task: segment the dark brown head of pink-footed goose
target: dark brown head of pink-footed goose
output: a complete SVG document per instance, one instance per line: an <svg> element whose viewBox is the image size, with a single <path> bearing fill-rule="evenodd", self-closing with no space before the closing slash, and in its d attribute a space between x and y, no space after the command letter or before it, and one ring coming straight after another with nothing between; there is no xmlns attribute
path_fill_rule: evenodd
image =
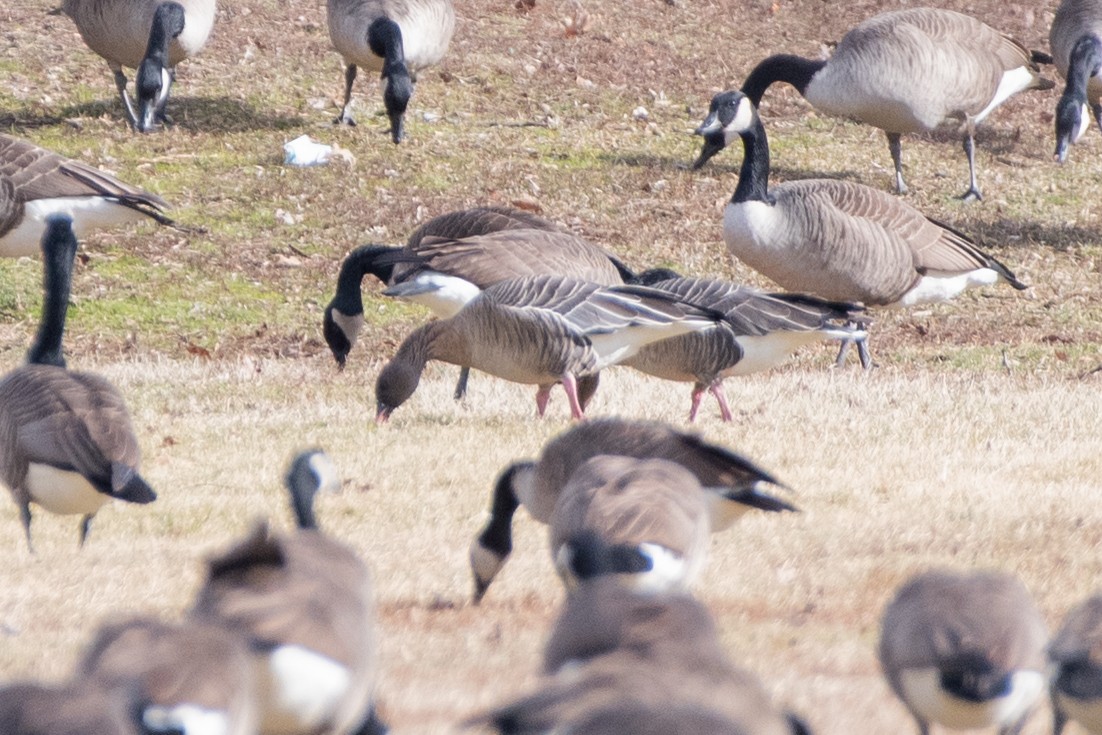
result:
<svg viewBox="0 0 1102 735"><path fill-rule="evenodd" d="M392 140L397 145L404 137L404 115L413 93L418 71L439 63L447 52L455 25L455 13L451 0L327 0L327 10L330 39L346 64L344 105L335 123L355 125L351 112L352 86L360 66L381 75L383 87L383 100L390 123Z"/></svg>
<svg viewBox="0 0 1102 735"><path fill-rule="evenodd" d="M573 418L582 419L587 390L580 390L579 382L588 379L593 389L599 370L630 357L644 344L692 331L712 328L722 316L714 311L692 305L667 292L640 286L603 286L569 277L536 276L502 281L485 289L454 316L424 325L409 335L380 373L376 382L377 420L383 422L415 392L427 361L437 360L471 367L514 382L538 385L537 410L542 417L553 386L561 382L568 397Z"/></svg>
<svg viewBox="0 0 1102 735"><path fill-rule="evenodd" d="M286 480L299 529L286 535L272 532L261 523L245 539L210 560L207 578L191 611L192 618L224 625L244 636L251 646L260 687L260 731L307 735L321 732L342 735L383 732L374 712L375 657L374 606L371 578L365 565L351 549L317 529L312 502L319 489L330 489L337 484L335 469L326 455L317 449L300 453L291 464Z"/></svg>
<svg viewBox="0 0 1102 735"><path fill-rule="evenodd" d="M927 735L933 723L953 729L997 728L999 735L1017 735L1047 688L1047 667L1045 648L1048 636L1045 621L1025 587L1012 574L990 571L964 573L936 570L917 575L901 587L884 612L879 650L880 663L891 687L913 716L922 735Z"/></svg>
<svg viewBox="0 0 1102 735"><path fill-rule="evenodd" d="M724 652L710 614L698 601L686 594L646 594L627 589L614 580L602 578L599 571L570 595L545 648L543 676L531 693L467 720L467 725L480 725L500 733L576 732L603 722L608 723L613 711L625 716L640 704L669 714L680 713L709 728L702 732L731 732L747 735L798 735L809 732L798 718L775 707L756 676L733 665ZM578 538L574 555L581 563L579 570L599 570L607 565L591 557L608 553L594 538ZM595 733L635 733L624 729L593 729ZM719 723L731 723L730 727L712 730Z"/></svg>
<svg viewBox="0 0 1102 735"><path fill-rule="evenodd" d="M760 62L746 79L741 90L756 107L770 85L778 81L792 84L818 111L876 126L886 132L895 170L896 192L906 193L902 172L900 135L929 132L945 124L961 125L970 174L970 184L962 199L980 199L975 172L973 136L975 126L1011 96L1029 89L1051 89L1055 83L1041 76L1037 62L1041 55L1031 53L1016 41L972 17L951 10L925 7L888 11L869 18L845 34L828 60L812 60L789 55L774 55Z"/></svg>
<svg viewBox="0 0 1102 735"><path fill-rule="evenodd" d="M114 75L117 89L133 128L140 132L147 132L166 119L165 108L178 63L198 53L205 45L213 26L217 0L63 0L62 9L73 20L88 47L106 60ZM136 69L137 110L127 92L123 67Z"/></svg>
<svg viewBox="0 0 1102 735"><path fill-rule="evenodd" d="M612 254L562 230L548 220L523 210L497 207L481 207L444 214L433 218L414 231L403 248L367 244L352 251L341 264L335 296L324 311L323 333L339 367L343 366L363 324L362 279L369 273L388 286L407 285L403 296L426 306L439 318L451 317L483 288L510 278L545 274L573 276L608 286L623 282L630 271Z"/></svg>
<svg viewBox="0 0 1102 735"><path fill-rule="evenodd" d="M857 302L867 306L909 306L952 299L967 289L1005 281L1018 290L1027 288L1006 266L980 250L970 239L956 230L932 220L901 199L863 185L835 179L804 179L769 187L769 150L765 130L751 100L740 92L725 92L713 98L709 114L699 131L706 138L698 165L738 137L742 140L745 153L736 189L724 212L724 239L731 254L789 291L811 294L824 299Z"/></svg>
<svg viewBox="0 0 1102 735"><path fill-rule="evenodd" d="M1059 72L1066 80L1065 89L1057 104L1055 118L1056 139L1055 158L1061 163L1065 161L1071 144L1077 143L1089 126L1092 112L1096 122L1102 127L1102 79L1098 75L1102 68L1102 3L1097 0L1063 0L1057 9L1051 26L1049 40L1054 62Z"/></svg>
<svg viewBox="0 0 1102 735"><path fill-rule="evenodd" d="M772 512L797 510L793 505L765 491L767 485L780 485L770 474L735 452L659 422L636 421L618 418L603 418L579 424L546 444L537 461L517 462L505 469L496 481L492 498L490 520L470 546L470 559L474 580L474 602L479 602L512 551L512 517L522 503L534 520L551 525L556 512L563 514L562 527L567 527L566 508L557 509L565 488L573 482L576 471L592 458L607 455L644 460L664 460L686 470L709 495L699 496L706 510L708 531L723 530L752 508ZM576 486L583 499L585 488L591 484L580 475ZM683 476L667 467L670 476Z"/></svg>
<svg viewBox="0 0 1102 735"><path fill-rule="evenodd" d="M140 721L150 733L219 733L223 735L254 735L257 731L256 687L250 650L244 638L222 626L191 621L180 624L170 624L148 618L136 618L103 625L85 652L75 674L76 679L93 681L109 689L140 693Z"/></svg>
<svg viewBox="0 0 1102 735"><path fill-rule="evenodd" d="M27 542L31 549L31 503L55 514L81 514L80 541L85 542L93 515L109 500L118 499L135 503L150 503L157 495L139 474L140 450L124 400L115 387L100 375L66 370L62 344L77 243L68 216L50 215L43 241L45 289L43 312L38 334L27 355L27 363L0 379L0 476L19 508Z"/></svg>
<svg viewBox="0 0 1102 735"><path fill-rule="evenodd" d="M152 193L130 185L105 172L9 135L0 134L0 257L32 256L38 254L50 214L66 214L73 220L72 227L78 239L95 230L148 219L170 226L173 222L163 214L167 203Z"/></svg>
<svg viewBox="0 0 1102 735"><path fill-rule="evenodd" d="M1061 735L1068 721L1072 719L1093 735L1102 734L1102 595L1095 594L1069 611L1059 630L1048 645L1048 656L1052 667L1051 695L1054 714L1054 735Z"/></svg>
<svg viewBox="0 0 1102 735"><path fill-rule="evenodd" d="M768 293L722 280L683 277L665 269L656 269L639 275L640 283L671 292L684 299L722 312L727 319L713 330L681 336L646 346L639 353L622 364L664 379L693 383L689 421L694 421L705 390L716 398L723 421L730 422L733 418L723 390L725 378L771 369L785 360L800 347L827 339L847 341L865 340L867 334L857 323L863 308L851 303L829 301L801 294Z"/></svg>

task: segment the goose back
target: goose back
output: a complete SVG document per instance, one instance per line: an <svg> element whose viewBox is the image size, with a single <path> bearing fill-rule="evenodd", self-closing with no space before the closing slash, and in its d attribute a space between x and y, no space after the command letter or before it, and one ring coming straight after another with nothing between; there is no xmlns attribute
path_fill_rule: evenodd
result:
<svg viewBox="0 0 1102 735"><path fill-rule="evenodd" d="M63 0L62 9L74 21L81 36L90 49L106 60L113 71L123 67L136 69L146 55L155 11L165 0ZM206 43L213 26L216 7L216 0L175 0L184 8L186 20L183 31L168 43L167 66L172 68L185 59L199 52Z"/></svg>
<svg viewBox="0 0 1102 735"><path fill-rule="evenodd" d="M422 239L431 236L447 239L464 239L512 229L532 229L554 231L561 231L560 227L551 221L525 210L500 206L484 206L449 212L432 218L415 229L411 234L405 246L410 250L416 252Z"/></svg>

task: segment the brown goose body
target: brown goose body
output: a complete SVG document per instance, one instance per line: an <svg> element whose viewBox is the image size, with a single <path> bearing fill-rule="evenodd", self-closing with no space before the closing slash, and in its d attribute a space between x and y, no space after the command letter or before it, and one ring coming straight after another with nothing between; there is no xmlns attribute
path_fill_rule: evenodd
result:
<svg viewBox="0 0 1102 735"><path fill-rule="evenodd" d="M708 496L708 526L711 531L724 530L751 508L772 512L797 510L794 506L762 489L768 484L780 485L770 474L735 452L659 422L636 421L618 418L599 418L581 423L548 442L535 462L517 462L505 469L496 481L491 502L491 519L470 545L470 559L475 586L474 601L480 601L512 550L511 522L517 508L522 504L534 519L545 524L551 524L561 496L577 470L589 460L604 455L645 460L662 460L672 463L689 472L700 486L716 493Z"/></svg>
<svg viewBox="0 0 1102 735"><path fill-rule="evenodd" d="M884 612L879 650L880 661L888 682L913 715L922 734L935 722L956 729L996 727L1002 735L1018 734L1047 685L1045 650L1047 632L1044 619L1024 586L1013 576L999 572L977 572L962 574L946 571L933 571L917 575L899 590Z"/></svg>
<svg viewBox="0 0 1102 735"><path fill-rule="evenodd" d="M553 276L539 276L502 281L487 288L452 317L427 324L409 335L375 382L379 420L384 420L413 394L428 360L437 360L474 368L513 382L540 385L536 403L542 416L552 385L562 383L570 401L573 418L581 418L584 402L577 392L578 379L593 379L601 369L629 357L643 344L690 331L713 327L718 316L655 289L632 286L606 287L572 278Z"/></svg>
<svg viewBox="0 0 1102 735"><path fill-rule="evenodd" d="M111 689L131 689L142 693L142 720L162 731L181 726L186 733L191 722L213 728L216 721L223 735L251 735L257 732L256 692L251 657L245 640L222 626L193 623L172 625L151 619L138 618L104 626L85 652L76 672L77 678L93 680Z"/></svg>
<svg viewBox="0 0 1102 735"><path fill-rule="evenodd" d="M109 689L95 682L75 681L61 686L51 686L34 683L21 683L0 687L0 731L6 735L143 735L143 730L139 728L137 693Z"/></svg>
<svg viewBox="0 0 1102 735"><path fill-rule="evenodd" d="M1053 735L1060 735L1069 720L1077 721L1086 731L1095 735L1102 733L1102 595L1095 594L1070 610L1048 646L1048 657L1054 668L1051 687L1051 695L1055 722Z"/></svg>
<svg viewBox="0 0 1102 735"><path fill-rule="evenodd" d="M97 229L148 219L167 225L172 223L163 213L167 205L163 199L147 191L130 185L105 172L12 136L0 134L0 256L16 257L37 255L46 227L46 219L50 214L63 213L72 217L74 231L78 239Z"/></svg>

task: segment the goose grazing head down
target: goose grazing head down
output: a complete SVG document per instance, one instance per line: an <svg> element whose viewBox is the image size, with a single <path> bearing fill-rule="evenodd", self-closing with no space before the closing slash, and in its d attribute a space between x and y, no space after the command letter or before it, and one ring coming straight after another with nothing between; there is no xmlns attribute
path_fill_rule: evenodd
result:
<svg viewBox="0 0 1102 735"><path fill-rule="evenodd" d="M1056 107L1055 120L1056 144L1054 158L1059 163L1065 162L1071 145L1077 143L1090 125L1091 113L1102 128L1102 77L1098 77L1102 69L1102 5L1092 0L1063 0L1057 9L1050 29L1049 40L1054 63L1067 82Z"/></svg>

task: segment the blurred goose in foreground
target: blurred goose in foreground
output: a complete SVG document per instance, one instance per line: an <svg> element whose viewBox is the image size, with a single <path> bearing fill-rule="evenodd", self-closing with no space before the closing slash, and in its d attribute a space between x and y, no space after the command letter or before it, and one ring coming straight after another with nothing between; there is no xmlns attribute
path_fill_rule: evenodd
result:
<svg viewBox="0 0 1102 735"><path fill-rule="evenodd" d="M598 455L587 460L575 470L556 500L550 522L551 555L568 590L573 590L579 583L574 571L570 541L581 534L591 534L611 549L615 568L608 571L635 589L642 591L684 590L698 575L706 560L713 520L741 514L746 507L739 500L740 494L725 487L703 488L693 473L675 462L663 459L643 459L614 455Z"/></svg>
<svg viewBox="0 0 1102 735"><path fill-rule="evenodd" d="M158 731L145 729L141 726L140 715L142 705L138 692L110 689L97 682L85 681L74 681L64 685L56 686L33 683L19 683L0 687L0 733L7 735L151 735Z"/></svg>
<svg viewBox="0 0 1102 735"><path fill-rule="evenodd" d="M823 340L863 341L868 334L856 325L863 307L849 303L828 301L800 294L766 293L726 281L683 277L663 268L640 274L640 283L673 293L691 302L707 306L725 314L726 318L716 329L669 339L642 348L639 353L622 364L663 379L693 383L689 421L695 420L705 389L716 398L724 422L733 421L723 388L723 381L728 377L753 373L775 367L802 346Z"/></svg>
<svg viewBox="0 0 1102 735"><path fill-rule="evenodd" d="M396 145L404 138L404 115L413 92L418 72L439 62L447 52L455 25L455 15L451 0L327 0L329 37L346 64L344 103L336 124L356 125L350 113L352 88L359 66L381 74L383 99L391 127L391 138Z"/></svg>
<svg viewBox="0 0 1102 735"><path fill-rule="evenodd" d="M244 639L221 626L193 622L177 625L139 618L105 625L85 652L76 672L77 679L91 679L110 689L140 691L142 699L139 719L151 732L216 733L223 735L251 735L257 732L256 693L250 653Z"/></svg>
<svg viewBox="0 0 1102 735"><path fill-rule="evenodd" d="M147 219L170 226L174 222L163 214L167 203L156 195L125 183L100 170L9 135L0 134L0 256L9 257L33 256L38 253L49 215L59 213L72 217L74 231L78 239L95 230Z"/></svg>
<svg viewBox="0 0 1102 735"><path fill-rule="evenodd" d="M1074 720L1092 735L1102 734L1102 595L1096 594L1075 607L1066 616L1060 629L1049 643L1048 652L1049 660L1054 667L1051 689L1055 723L1053 735L1060 735L1069 720Z"/></svg>
<svg viewBox="0 0 1102 735"><path fill-rule="evenodd" d="M1027 289L1006 266L980 250L967 236L928 217L896 197L860 184L832 179L795 180L769 188L769 149L765 130L750 98L734 90L714 96L708 115L698 132L706 139L696 167L739 137L745 152L738 183L724 214L724 238L730 253L789 291L812 294L825 299L859 302L867 306L908 306L951 299L967 289L1005 281L1018 290ZM869 363L866 351L861 363Z"/></svg>
<svg viewBox="0 0 1102 735"><path fill-rule="evenodd" d="M260 732L305 735L321 732L343 735L386 732L374 713L375 654L373 589L367 568L350 548L332 539L317 528L312 502L317 491L334 489L338 483L332 462L318 449L297 454L285 478L299 529L291 534L275 534L262 522L242 541L209 561L209 571L191 612L193 619L221 624L245 636L250 643L259 680Z"/></svg>
<svg viewBox="0 0 1102 735"><path fill-rule="evenodd" d="M886 609L883 617L879 653L881 665L890 685L914 717L922 735L927 735L933 722L953 729L998 728L999 735L1018 735L1047 685L1045 647L1048 636L1044 619L1024 586L1012 575L990 571L959 574L947 571L932 571L915 576L901 588Z"/></svg>
<svg viewBox="0 0 1102 735"><path fill-rule="evenodd" d="M612 418L603 418L577 425L547 443L536 461L516 462L505 469L494 484L490 520L470 546L470 561L475 584L474 601L478 603L512 551L512 517L522 503L533 519L545 524L551 523L561 496L578 468L590 459L602 455L615 455L643 460L660 459L674 463L692 474L699 485L715 496L707 496L708 522L711 531L723 531L746 512L756 509L772 512L797 510L793 505L766 492L765 484L780 485L771 475L748 460L732 451L661 423Z"/></svg>
<svg viewBox="0 0 1102 735"><path fill-rule="evenodd" d="M0 379L0 476L18 505L28 545L31 550L31 502L54 514L81 514L80 541L83 546L95 513L112 498L140 504L152 502L157 495L139 474L140 450L125 403L117 389L100 375L66 370L62 344L77 243L72 231L72 220L65 215L49 215L42 243L45 270L43 311L38 333L27 355L27 363Z"/></svg>
<svg viewBox="0 0 1102 735"><path fill-rule="evenodd" d="M1091 112L1098 125L1102 128L1102 79L1098 76L1102 68L1102 0L1063 0L1056 11L1050 31L1049 39L1055 65L1066 81L1065 89L1057 105L1055 117L1056 138L1055 159L1062 163L1066 160L1070 145L1077 142L1089 126Z"/></svg>
<svg viewBox="0 0 1102 735"><path fill-rule="evenodd" d="M913 8L876 14L847 32L828 60L813 60L790 55L777 55L766 58L751 71L741 89L756 107L773 82L788 82L818 110L829 115L853 119L885 130L895 170L896 192L907 192L902 173L900 135L930 132L943 125L953 123L960 125L970 172L970 186L961 199L981 199L976 179L973 136L976 125L1008 98L1027 89L1051 89L1055 83L1040 76L1036 56L1014 40L970 16L940 8Z"/></svg>
<svg viewBox="0 0 1102 735"><path fill-rule="evenodd" d="M106 61L114 74L117 89L132 125L138 132L149 132L157 123L166 121L165 108L177 64L203 50L212 28L216 10L216 0L63 0L62 9L73 20L86 44ZM135 83L137 100L137 110L127 91L123 67L136 69Z"/></svg>
<svg viewBox="0 0 1102 735"><path fill-rule="evenodd" d="M343 367L363 325L362 280L368 272L389 287L413 281L418 287L403 291L403 296L428 307L439 318L451 317L482 289L502 280L540 274L573 276L604 285L620 284L631 271L610 253L582 239L559 230L552 222L522 210L497 207L481 207L439 215L417 229L403 248L367 244L352 251L341 265L335 296L324 311L323 333L339 367Z"/></svg>
<svg viewBox="0 0 1102 735"><path fill-rule="evenodd" d="M613 712L625 714L640 705L669 712L682 711L714 728L717 721L733 723L734 727L715 731L747 735L798 735L808 730L795 716L777 711L756 676L731 664L723 650L710 614L697 600L685 594L642 594L624 588L613 580L594 578L583 584L569 597L546 646L542 679L532 693L467 720L467 726L479 725L504 733L586 732L582 724L609 720ZM577 558L607 553L603 548L593 552L591 538L576 547ZM623 735L637 731L622 728L593 731ZM601 563L586 564L594 568L602 567Z"/></svg>
<svg viewBox="0 0 1102 735"><path fill-rule="evenodd" d="M392 360L381 370L376 383L377 421L383 422L415 392L427 361L438 360L468 366L511 381L539 385L536 399L539 416L544 415L552 386L561 382L567 395L573 419L581 419L586 401L595 389L598 371L630 357L644 344L691 331L713 328L722 315L682 301L670 293L639 286L603 286L573 278L556 276L536 276L499 282L484 290L453 317L423 325L407 337Z"/></svg>

